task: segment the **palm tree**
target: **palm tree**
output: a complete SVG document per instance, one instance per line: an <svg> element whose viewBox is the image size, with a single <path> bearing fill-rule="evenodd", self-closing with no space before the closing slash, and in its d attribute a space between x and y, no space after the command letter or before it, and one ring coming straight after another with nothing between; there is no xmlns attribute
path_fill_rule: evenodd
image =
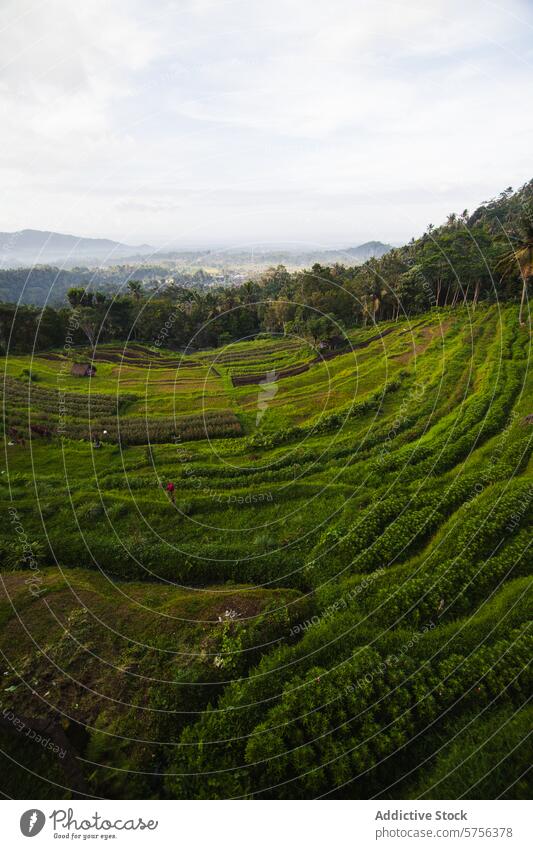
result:
<svg viewBox="0 0 533 849"><path fill-rule="evenodd" d="M127 285L129 290L133 296L136 301L140 300L142 292L142 283L137 280L130 280Z"/></svg>
<svg viewBox="0 0 533 849"><path fill-rule="evenodd" d="M446 223L448 227L453 228L457 226L458 219L456 213L450 213L447 217L447 221Z"/></svg>
<svg viewBox="0 0 533 849"><path fill-rule="evenodd" d="M533 277L533 207L531 203L524 204L522 215L518 223L516 235L513 239L515 246L503 259L503 263L509 271L514 268L517 262L522 280L522 289L519 314L519 323L522 327L525 323L523 315L527 296L529 280Z"/></svg>
<svg viewBox="0 0 533 849"><path fill-rule="evenodd" d="M250 304L254 300L255 292L255 287L253 281L247 281L241 285L240 290L240 294L242 302L246 304Z"/></svg>

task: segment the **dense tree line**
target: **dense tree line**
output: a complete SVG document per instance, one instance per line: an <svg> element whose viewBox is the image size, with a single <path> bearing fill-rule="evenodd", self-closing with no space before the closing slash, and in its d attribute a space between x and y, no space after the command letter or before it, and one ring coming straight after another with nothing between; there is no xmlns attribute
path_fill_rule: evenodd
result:
<svg viewBox="0 0 533 849"><path fill-rule="evenodd" d="M139 266L121 265L93 268L83 266L70 269L60 268L53 265L35 265L31 267L0 268L0 302L12 302L43 307L49 305L58 308L65 305L68 290L75 285L94 290L98 289L109 294L118 292L126 287L129 278L134 273L135 277L155 287L159 282L171 277L176 283L193 288L202 288L213 282L212 275L202 269L192 272L173 269L163 263L144 263Z"/></svg>
<svg viewBox="0 0 533 849"><path fill-rule="evenodd" d="M2 350L27 351L62 345L69 328L77 344L116 341L138 340L175 349L215 346L262 332L293 333L315 343L341 333L345 328L422 313L432 306L449 307L468 302L474 310L479 301L521 299L520 322L524 323L528 283L533 273L533 179L514 194L510 188L469 215L466 209L461 215L451 214L441 227L428 226L421 238L356 267L314 265L310 270L290 273L284 266L269 269L258 280L231 287L205 287L202 280L144 285L141 281L129 280L126 289L89 289L82 274L67 291L69 306L61 308L0 305L0 343Z"/></svg>

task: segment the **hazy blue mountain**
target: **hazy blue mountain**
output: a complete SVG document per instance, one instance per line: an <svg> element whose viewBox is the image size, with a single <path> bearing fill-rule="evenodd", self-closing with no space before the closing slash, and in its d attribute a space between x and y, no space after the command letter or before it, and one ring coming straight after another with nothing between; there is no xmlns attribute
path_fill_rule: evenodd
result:
<svg viewBox="0 0 533 849"><path fill-rule="evenodd" d="M364 262L372 257L379 258L392 249L392 245L383 243L379 241L370 241L355 247L347 248L345 252L359 261Z"/></svg>
<svg viewBox="0 0 533 849"><path fill-rule="evenodd" d="M303 249L299 247L281 247L258 245L252 245L244 249L223 249L219 248L205 249L196 254L192 251L166 250L157 250L157 256L160 260L173 261L187 261L200 266L207 264L216 267L227 267L232 265L241 268L257 268L280 264L290 267L309 267L316 263L325 265L337 263L345 265L359 265L373 257L378 258L392 249L393 246L379 241L370 241L355 247L320 249Z"/></svg>
<svg viewBox="0 0 533 849"><path fill-rule="evenodd" d="M105 259L136 254L145 254L153 250L149 245L131 246L108 239L88 238L67 234L29 229L19 231L0 233L0 262L3 267L26 264L66 261L70 264L79 259Z"/></svg>
<svg viewBox="0 0 533 849"><path fill-rule="evenodd" d="M374 256L378 258L391 249L390 245L377 241L370 241L355 247L314 251L297 249L258 248L245 250L227 250L213 249L200 251L155 249L147 244L129 245L104 238L89 238L68 234L30 229L14 232L0 232L0 267L9 268L56 263L68 268L93 262L98 264L113 265L119 260L136 260L149 254L160 260L186 262L199 266L208 261L214 266L234 263L240 266L264 266L281 263L293 266L305 267L316 262L324 264L338 262L359 264Z"/></svg>

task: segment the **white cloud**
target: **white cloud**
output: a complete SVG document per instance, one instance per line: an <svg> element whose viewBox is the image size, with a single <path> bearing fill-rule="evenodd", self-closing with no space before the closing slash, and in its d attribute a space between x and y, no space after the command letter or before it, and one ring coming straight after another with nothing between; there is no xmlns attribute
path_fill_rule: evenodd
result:
<svg viewBox="0 0 533 849"><path fill-rule="evenodd" d="M55 0L40 3L7 0L0 11L0 107L3 113L0 176L4 190L0 228L41 227L118 238L123 241L169 239L348 241L373 237L400 241L453 209L471 205L503 187L529 178L532 117L524 105L529 102L532 11L529 3L513 0L500 2L437 0L398 3L393 0L273 0L268 5L255 0L183 0L161 3L94 0L89 5Z"/></svg>

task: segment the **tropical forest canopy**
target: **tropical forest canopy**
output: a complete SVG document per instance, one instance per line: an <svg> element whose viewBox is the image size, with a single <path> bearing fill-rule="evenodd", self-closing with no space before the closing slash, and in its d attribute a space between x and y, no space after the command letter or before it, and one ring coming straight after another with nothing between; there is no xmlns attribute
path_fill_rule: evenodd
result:
<svg viewBox="0 0 533 849"><path fill-rule="evenodd" d="M474 213L451 214L441 226L429 225L422 237L356 267L314 265L310 270L291 272L281 265L268 270L257 280L230 287L205 286L210 277L199 272L192 276L182 275L179 282L149 282L157 268L143 268L142 279L124 281L124 271L112 270L105 287L96 289L89 269L82 272L35 269L32 274L43 275L51 286L50 271L61 280L69 306L36 308L5 303L0 306L0 347L21 351L42 350L61 344L69 323L70 308L77 308L80 321L74 332L77 344L131 340L154 341L171 308L175 318L165 337L167 347L192 349L215 346L263 332L294 333L315 342L356 326L421 313L430 308L521 299L524 281L531 273L530 245L533 238L533 180L517 192L506 189L498 198L478 208ZM24 270L0 271L0 293L7 292L9 301L15 301L28 276Z"/></svg>

